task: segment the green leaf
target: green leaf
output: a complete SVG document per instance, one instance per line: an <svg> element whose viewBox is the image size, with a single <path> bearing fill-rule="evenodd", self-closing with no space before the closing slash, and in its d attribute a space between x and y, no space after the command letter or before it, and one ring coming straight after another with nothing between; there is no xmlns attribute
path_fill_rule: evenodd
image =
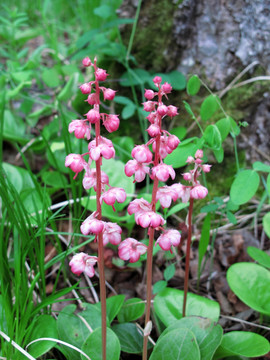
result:
<svg viewBox="0 0 270 360"><path fill-rule="evenodd" d="M243 262L232 265L227 272L227 278L229 285L232 290L239 298L243 302L255 310L266 315L270 315L270 294L269 290L270 286L270 272L264 268L256 264Z"/></svg>
<svg viewBox="0 0 270 360"><path fill-rule="evenodd" d="M267 172L270 173L270 166L259 161L255 161L257 162L254 162L252 166L255 171Z"/></svg>
<svg viewBox="0 0 270 360"><path fill-rule="evenodd" d="M211 360L216 350L222 341L223 331L222 327L211 320L206 318L193 316L183 318L175 322L167 328L165 330L161 335L160 338L169 333L175 329L185 328L190 330L195 336L199 347L202 360Z"/></svg>
<svg viewBox="0 0 270 360"><path fill-rule="evenodd" d="M185 137L187 133L187 129L185 127L179 126L181 127L174 127L174 128L170 130L170 133L176 136L181 140L183 140Z"/></svg>
<svg viewBox="0 0 270 360"><path fill-rule="evenodd" d="M232 212L228 211L226 213L228 219L231 223L235 225L236 223L237 225L237 220L235 216Z"/></svg>
<svg viewBox="0 0 270 360"><path fill-rule="evenodd" d="M136 106L132 103L131 103L129 104L123 108L122 113L121 112L122 116L122 117L124 120L129 118L134 115L136 108Z"/></svg>
<svg viewBox="0 0 270 360"><path fill-rule="evenodd" d="M29 214L35 213L37 211L43 210L47 208L51 205L51 200L50 196L46 193L40 194L38 190L36 189L26 189L21 191L20 197L23 203L25 208Z"/></svg>
<svg viewBox="0 0 270 360"><path fill-rule="evenodd" d="M168 74L169 78L169 82L172 86L174 91L175 90L181 90L185 89L186 85L186 79L184 75L180 72L176 70L174 70ZM163 78L164 79L164 75ZM164 81L166 80L162 80Z"/></svg>
<svg viewBox="0 0 270 360"><path fill-rule="evenodd" d="M189 329L185 328L180 328L171 331L160 339L157 342L151 355L149 360L201 360L200 351L194 334Z"/></svg>
<svg viewBox="0 0 270 360"><path fill-rule="evenodd" d="M129 160L132 159L131 154L131 152L134 146L134 142L132 138L128 136L121 136L117 137L113 137L112 141L116 150L116 153L120 160L125 163Z"/></svg>
<svg viewBox="0 0 270 360"><path fill-rule="evenodd" d="M145 70L137 68L138 69L130 69L130 70L126 72L121 76L120 83L123 86L129 86L142 85L150 79L151 79L151 75Z"/></svg>
<svg viewBox="0 0 270 360"><path fill-rule="evenodd" d="M203 138L208 146L210 148L213 150L220 150L222 142L222 140L221 135L217 126L212 124L208 126L207 126L204 132Z"/></svg>
<svg viewBox="0 0 270 360"><path fill-rule="evenodd" d="M62 187L69 185L65 176L59 172L55 171L47 171L43 173L42 174L42 180L46 185L51 186L55 188L64 188Z"/></svg>
<svg viewBox="0 0 270 360"><path fill-rule="evenodd" d="M110 323L112 322L121 309L125 300L125 295L115 295L117 296L112 296L106 299L106 314ZM101 306L100 301L99 303L94 306L97 306L101 311Z"/></svg>
<svg viewBox="0 0 270 360"><path fill-rule="evenodd" d="M216 95L208 95L210 96L206 97L201 106L200 111L200 115L203 121L206 121L210 119L218 109L219 107L220 100L219 99Z"/></svg>
<svg viewBox="0 0 270 360"><path fill-rule="evenodd" d="M156 282L155 283L153 286L153 294L156 294L160 292L166 288L168 284L167 281L164 280L160 280Z"/></svg>
<svg viewBox="0 0 270 360"><path fill-rule="evenodd" d="M182 319L182 308L183 304L184 292L180 290L171 288L167 288L164 290L155 297L154 307L156 312L158 316L165 325L168 326L177 320ZM187 299L186 316L196 315L209 318L215 321L219 320L220 309L219 304L216 302L200 296L188 292Z"/></svg>
<svg viewBox="0 0 270 360"><path fill-rule="evenodd" d="M26 135L26 125L23 121L19 116L15 116L10 110L5 110L3 120L4 118L3 131L3 139L6 140L12 141L16 141L22 144L26 144L30 139L30 137ZM13 130L16 129L16 131Z"/></svg>
<svg viewBox="0 0 270 360"><path fill-rule="evenodd" d="M164 278L167 282L168 281L174 276L176 270L175 265L176 264L171 264L165 269L164 274Z"/></svg>
<svg viewBox="0 0 270 360"><path fill-rule="evenodd" d="M224 158L224 151L222 147L218 150L213 150L213 152L215 156L218 163L222 163L222 162Z"/></svg>
<svg viewBox="0 0 270 360"><path fill-rule="evenodd" d="M115 96L114 101L115 102L119 104L126 105L133 104L133 103L128 97L120 96Z"/></svg>
<svg viewBox="0 0 270 360"><path fill-rule="evenodd" d="M270 212L269 212L265 214L263 218L263 227L266 234L270 239Z"/></svg>
<svg viewBox="0 0 270 360"><path fill-rule="evenodd" d="M231 199L236 205L240 205L245 203L249 201L255 194L259 186L260 178L256 171L252 170L245 170L240 172L239 172L234 180L230 190L230 195Z"/></svg>
<svg viewBox="0 0 270 360"><path fill-rule="evenodd" d="M232 131L233 135L238 136L240 133L240 129L239 127L233 118L229 117L231 125L231 133Z"/></svg>
<svg viewBox="0 0 270 360"><path fill-rule="evenodd" d="M121 323L134 321L140 318L143 314L145 310L145 304L143 300L139 298L132 298L127 300L126 300L124 304L118 314L118 319Z"/></svg>
<svg viewBox="0 0 270 360"><path fill-rule="evenodd" d="M263 266L269 269L270 269L270 256L265 252L257 248L252 246L248 246L247 251L248 255L252 258L259 263L259 265Z"/></svg>
<svg viewBox="0 0 270 360"><path fill-rule="evenodd" d="M225 117L227 118L223 118L217 121L215 124L218 128L221 135L222 143L225 140L229 133L231 128L231 122L229 117Z"/></svg>
<svg viewBox="0 0 270 360"><path fill-rule="evenodd" d="M209 204L201 208L200 213L207 213L214 212L218 209L220 205L215 203L210 203L212 204Z"/></svg>
<svg viewBox="0 0 270 360"><path fill-rule="evenodd" d="M40 315L37 319L34 326L31 330L31 335L29 341L29 343L37 339L46 337L51 338L58 339L57 328L55 319L49 315ZM55 346L56 342L50 341L41 341L33 344L29 346L28 351L33 357L39 357L47 352Z"/></svg>
<svg viewBox="0 0 270 360"><path fill-rule="evenodd" d="M242 331L232 331L224 335L220 346L214 356L214 359L222 359L227 356L236 355L247 357L259 357L265 355L270 351L269 341L260 335L255 333Z"/></svg>
<svg viewBox="0 0 270 360"><path fill-rule="evenodd" d="M9 180L15 188L19 194L22 190L30 189L34 189L35 187L34 183L29 173L26 169L12 165L7 163L3 163L3 168Z"/></svg>
<svg viewBox="0 0 270 360"><path fill-rule="evenodd" d="M199 261L198 269L200 268L202 260L207 250L207 248L209 244L210 237L211 221L211 213L208 213L204 219L202 228L201 235L199 243L199 247L198 251L199 255Z"/></svg>
<svg viewBox="0 0 270 360"><path fill-rule="evenodd" d="M74 73L70 78L64 87L58 95L57 98L60 102L61 101L65 102L70 99L72 95L76 93L78 85L79 75L79 73Z"/></svg>
<svg viewBox="0 0 270 360"><path fill-rule="evenodd" d="M79 348L81 348L84 342L88 338L90 331L81 319L78 318L74 313L76 306L72 304L65 307L59 314L57 320L57 330L58 328L59 339L64 341ZM69 355L70 359L75 360L81 360L80 354L76 351L65 346L65 350Z"/></svg>
<svg viewBox="0 0 270 360"><path fill-rule="evenodd" d="M201 83L199 77L197 75L193 75L188 81L187 86L187 93L190 95L196 95L200 89Z"/></svg>
<svg viewBox="0 0 270 360"><path fill-rule="evenodd" d="M167 216L167 217L171 216L171 215L176 213L184 209L185 207L186 209L189 205L189 201L188 203L180 203L174 206L168 211Z"/></svg>
<svg viewBox="0 0 270 360"><path fill-rule="evenodd" d="M86 321L94 331L96 329L100 327L101 327L102 320L101 319L101 310L100 303L96 304L94 304L84 303L83 305L85 310L77 314L86 320ZM107 326L109 326L109 321L107 316Z"/></svg>
<svg viewBox="0 0 270 360"><path fill-rule="evenodd" d="M60 84L59 75L58 71L54 68L50 68L52 69L45 69L42 73L41 75L44 82L48 87L58 87Z"/></svg>
<svg viewBox="0 0 270 360"><path fill-rule="evenodd" d="M114 9L112 7L105 4L95 8L93 12L95 12L93 13L103 19L106 19L115 14Z"/></svg>
<svg viewBox="0 0 270 360"><path fill-rule="evenodd" d="M266 188L267 186L268 195L270 198L270 173L267 177Z"/></svg>
<svg viewBox="0 0 270 360"><path fill-rule="evenodd" d="M82 351L86 353L92 360L102 360L102 339L101 328L98 328L94 331L93 331L84 343L82 347ZM119 360L120 356L120 343L118 338L114 332L109 328L107 328L106 349L107 354L109 354L109 360ZM80 359L85 360L85 358L82 354Z"/></svg>
<svg viewBox="0 0 270 360"><path fill-rule="evenodd" d="M135 324L129 323L125 323L123 324L117 324L112 327L112 329L116 334L118 337L120 341L121 346L121 350L124 352L134 354L138 354L142 352L143 344L143 336L141 332L140 332ZM151 343L148 342L148 348L152 347Z"/></svg>
<svg viewBox="0 0 270 360"><path fill-rule="evenodd" d="M186 165L186 161L188 156L194 156L196 151L200 148L200 145L198 141L191 142L194 140L199 140L196 138L191 138L193 139L188 139L179 144L177 148L163 160L167 164L172 165L173 168L177 168L182 167Z"/></svg>

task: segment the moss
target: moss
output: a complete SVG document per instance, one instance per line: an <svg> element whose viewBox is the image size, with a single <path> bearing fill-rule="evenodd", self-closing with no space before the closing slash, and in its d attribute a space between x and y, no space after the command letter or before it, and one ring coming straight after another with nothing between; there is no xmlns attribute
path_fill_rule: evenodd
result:
<svg viewBox="0 0 270 360"><path fill-rule="evenodd" d="M171 1L163 0L149 0L144 2L141 9L140 20L136 32L132 52L139 64L143 64L146 69L162 71L168 71L167 54L170 47L172 29L173 27L173 17L174 11L177 5Z"/></svg>

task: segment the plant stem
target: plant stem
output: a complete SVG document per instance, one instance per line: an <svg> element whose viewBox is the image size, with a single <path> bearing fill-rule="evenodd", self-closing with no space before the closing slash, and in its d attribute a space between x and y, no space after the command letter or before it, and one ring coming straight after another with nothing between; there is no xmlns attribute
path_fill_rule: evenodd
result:
<svg viewBox="0 0 270 360"><path fill-rule="evenodd" d="M182 316L185 317L186 315L186 305L188 288L189 274L190 253L191 244L192 230L192 221L193 205L194 199L190 198L189 212L188 215L188 237L187 241L186 258L185 271L184 290L184 298L183 303Z"/></svg>
<svg viewBox="0 0 270 360"><path fill-rule="evenodd" d="M106 360L106 285L105 281L104 260L103 232L98 234L98 262L99 274L100 296L101 306L102 328L102 359ZM97 219L100 220L102 219L102 212L100 200L101 194L101 166L102 158L100 157L96 162L96 170L97 188L96 195ZM95 122L96 147L99 145L100 137L100 121ZM97 79L95 83L96 90L96 94L99 100L100 89ZM99 111L99 104L94 105L95 110ZM96 65L95 68L96 71Z"/></svg>

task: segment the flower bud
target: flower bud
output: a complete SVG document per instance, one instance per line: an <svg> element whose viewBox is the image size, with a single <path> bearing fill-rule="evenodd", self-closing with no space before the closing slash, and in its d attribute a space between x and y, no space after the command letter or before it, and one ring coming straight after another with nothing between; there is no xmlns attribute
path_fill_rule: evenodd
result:
<svg viewBox="0 0 270 360"><path fill-rule="evenodd" d="M161 87L162 91L166 94L167 94L171 93L172 89L172 87L169 83L165 82Z"/></svg>
<svg viewBox="0 0 270 360"><path fill-rule="evenodd" d="M89 95L87 99L87 102L91 105L99 104L98 103L98 98L96 94L94 93L93 93Z"/></svg>
<svg viewBox="0 0 270 360"><path fill-rule="evenodd" d="M168 110L168 109L166 105L159 105L157 109L158 114L161 116L163 116L167 114Z"/></svg>
<svg viewBox="0 0 270 360"><path fill-rule="evenodd" d="M144 95L147 100L152 100L154 98L155 94L153 90L146 89L145 92L145 94Z"/></svg>
<svg viewBox="0 0 270 360"><path fill-rule="evenodd" d="M91 123L96 123L99 119L100 121L100 113L97 111L93 109L90 110L86 113L88 114L84 114L87 116L87 120Z"/></svg>
<svg viewBox="0 0 270 360"><path fill-rule="evenodd" d="M107 71L100 68L98 68L95 73L96 77L97 80L100 81L105 81L108 75L106 72Z"/></svg>
<svg viewBox="0 0 270 360"><path fill-rule="evenodd" d="M173 106L174 105L170 105L168 106L168 110L167 114L169 117L173 117L177 115L178 115L177 107Z"/></svg>
<svg viewBox="0 0 270 360"><path fill-rule="evenodd" d="M190 191L190 197L194 199L202 199L206 197L208 193L208 192L207 188L201 185L195 185Z"/></svg>
<svg viewBox="0 0 270 360"><path fill-rule="evenodd" d="M84 94L90 94L91 92L91 85L89 83L85 83L81 85L80 88L81 92Z"/></svg>
<svg viewBox="0 0 270 360"><path fill-rule="evenodd" d="M113 90L109 88L106 88L103 92L104 100L113 100L115 96L116 91Z"/></svg>
<svg viewBox="0 0 270 360"><path fill-rule="evenodd" d="M92 65L91 61L89 57L85 57L82 61L82 64L86 67L88 67Z"/></svg>
<svg viewBox="0 0 270 360"><path fill-rule="evenodd" d="M116 131L119 127L120 120L119 119L117 115L109 115L103 123L103 124L108 132L110 133Z"/></svg>

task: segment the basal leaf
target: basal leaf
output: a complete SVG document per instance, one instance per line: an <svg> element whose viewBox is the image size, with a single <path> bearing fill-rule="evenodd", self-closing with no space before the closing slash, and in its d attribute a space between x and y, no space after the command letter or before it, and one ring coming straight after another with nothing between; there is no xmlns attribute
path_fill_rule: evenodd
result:
<svg viewBox="0 0 270 360"><path fill-rule="evenodd" d="M259 265L266 267L266 268L270 269L270 256L265 252L260 249L257 248L252 246L250 246L247 248L247 252L251 258L252 258L259 263Z"/></svg>
<svg viewBox="0 0 270 360"><path fill-rule="evenodd" d="M230 192L231 199L235 204L240 205L245 203L249 201L255 194L259 186L260 178L257 172L253 170L246 170L239 172L233 182Z"/></svg>
<svg viewBox="0 0 270 360"><path fill-rule="evenodd" d="M199 77L197 75L192 75L188 81L187 86L187 93L190 95L196 95L200 89L201 83Z"/></svg>
<svg viewBox="0 0 270 360"><path fill-rule="evenodd" d="M203 102L201 106L200 113L200 115L203 121L206 121L210 119L218 109L220 100L219 99L216 95L209 95Z"/></svg>

